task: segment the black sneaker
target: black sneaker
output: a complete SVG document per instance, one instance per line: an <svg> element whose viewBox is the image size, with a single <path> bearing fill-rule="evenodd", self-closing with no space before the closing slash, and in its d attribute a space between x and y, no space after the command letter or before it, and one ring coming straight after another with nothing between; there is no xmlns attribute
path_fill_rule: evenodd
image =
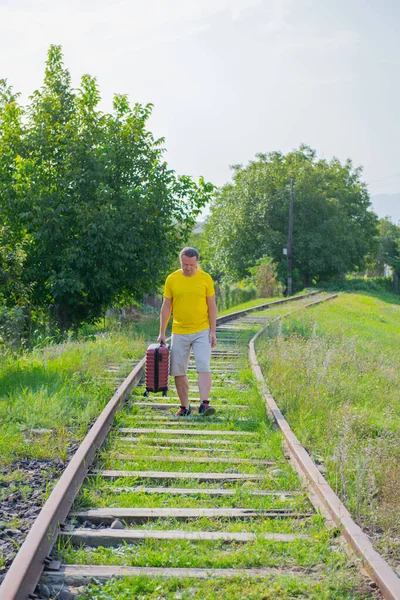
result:
<svg viewBox="0 0 400 600"><path fill-rule="evenodd" d="M176 414L177 417L185 417L190 415L191 414L191 410L190 405L188 407L180 406L179 410Z"/></svg>
<svg viewBox="0 0 400 600"><path fill-rule="evenodd" d="M210 416L214 415L216 411L214 407L210 406L209 402L207 401L203 401L200 403L199 410L199 414L203 416Z"/></svg>

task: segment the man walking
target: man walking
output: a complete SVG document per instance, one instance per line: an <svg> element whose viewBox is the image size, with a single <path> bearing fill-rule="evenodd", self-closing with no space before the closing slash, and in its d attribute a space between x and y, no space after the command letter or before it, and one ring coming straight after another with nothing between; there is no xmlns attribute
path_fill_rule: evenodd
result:
<svg viewBox="0 0 400 600"><path fill-rule="evenodd" d="M205 416L215 415L215 409L210 406L209 397L211 386L211 377L210 368L211 348L216 346L216 305L213 281L209 274L201 270L198 264L199 254L197 250L188 246L180 252L181 268L168 276L165 283L163 304L160 315L160 334L157 342L167 343L165 332L172 310L173 316L171 354L171 374L175 379L175 383L181 406L176 416L188 416L191 412L189 401L189 385L187 374L191 347L194 354L198 376L198 384L200 395L199 413Z"/></svg>

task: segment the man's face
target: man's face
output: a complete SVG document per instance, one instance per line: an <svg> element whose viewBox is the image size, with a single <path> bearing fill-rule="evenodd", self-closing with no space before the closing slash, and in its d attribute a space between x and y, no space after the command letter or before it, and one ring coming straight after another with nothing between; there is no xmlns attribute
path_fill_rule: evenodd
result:
<svg viewBox="0 0 400 600"><path fill-rule="evenodd" d="M183 255L180 259L182 271L185 276L190 276L194 275L197 271L198 265L198 261L196 257L190 257Z"/></svg>

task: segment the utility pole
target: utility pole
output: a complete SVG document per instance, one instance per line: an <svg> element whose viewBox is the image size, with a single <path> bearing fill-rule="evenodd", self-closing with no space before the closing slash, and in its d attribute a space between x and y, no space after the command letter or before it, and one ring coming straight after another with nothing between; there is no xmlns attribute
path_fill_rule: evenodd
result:
<svg viewBox="0 0 400 600"><path fill-rule="evenodd" d="M292 295L292 249L293 227L293 222L294 200L294 180L292 177L290 180L290 197L289 220L288 247L287 250L287 294L288 296Z"/></svg>

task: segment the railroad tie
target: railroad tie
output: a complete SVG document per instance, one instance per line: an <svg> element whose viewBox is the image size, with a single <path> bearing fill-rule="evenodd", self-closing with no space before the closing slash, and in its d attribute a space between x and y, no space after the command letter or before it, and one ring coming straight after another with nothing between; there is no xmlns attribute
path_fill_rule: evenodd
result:
<svg viewBox="0 0 400 600"><path fill-rule="evenodd" d="M71 513L71 518L80 522L88 522L105 524L114 522L117 519L126 523L142 523L150 521L157 521L160 519L171 519L183 521L205 517L211 519L216 519L227 518L235 520L244 520L260 518L279 519L293 518L298 519L305 519L311 517L313 513L303 513L289 509L283 509L258 510L242 508L140 508L100 508Z"/></svg>
<svg viewBox="0 0 400 600"><path fill-rule="evenodd" d="M61 532L59 536L62 541L69 542L78 547L84 544L91 547L106 546L115 546L130 543L134 543L148 539L165 540L213 541L222 541L226 543L235 542L247 543L259 539L277 542L291 542L299 540L304 540L310 537L303 534L288 534L274 533L257 535L253 533L241 532L189 531L172 530L114 529L107 528L96 530L82 528L67 532Z"/></svg>

